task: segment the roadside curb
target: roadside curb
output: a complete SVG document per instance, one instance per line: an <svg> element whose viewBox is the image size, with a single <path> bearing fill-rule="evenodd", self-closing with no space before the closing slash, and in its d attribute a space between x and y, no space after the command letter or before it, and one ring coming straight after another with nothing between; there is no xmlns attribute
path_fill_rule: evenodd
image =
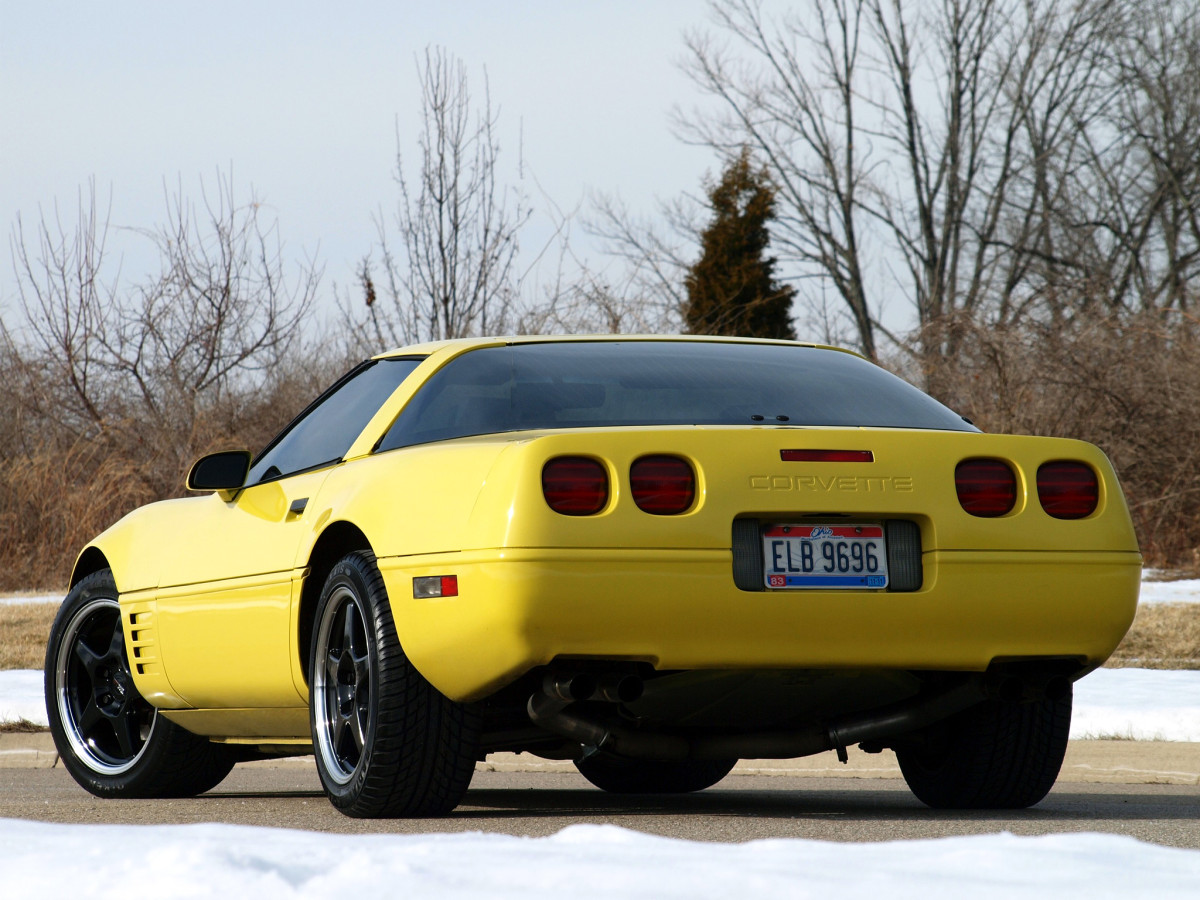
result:
<svg viewBox="0 0 1200 900"><path fill-rule="evenodd" d="M1100 783L1200 785L1200 743L1169 742L1080 740L1070 742L1057 783ZM840 763L832 752L791 760L741 760L730 775L758 775L762 776L879 779L902 779L902 774L893 752L868 754L851 750L846 764ZM575 766L569 761L549 761L523 754L497 753L477 765L477 771L575 773Z"/></svg>
<svg viewBox="0 0 1200 900"><path fill-rule="evenodd" d="M11 768L52 768L57 765L59 757L49 732L21 733L0 733L0 769Z"/></svg>

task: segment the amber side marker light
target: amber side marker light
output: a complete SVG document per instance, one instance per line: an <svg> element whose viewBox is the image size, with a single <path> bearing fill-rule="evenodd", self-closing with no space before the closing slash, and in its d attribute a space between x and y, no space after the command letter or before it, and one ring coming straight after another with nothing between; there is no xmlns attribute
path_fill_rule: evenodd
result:
<svg viewBox="0 0 1200 900"><path fill-rule="evenodd" d="M682 458L666 455L649 455L637 459L632 465L630 471L631 492L638 508L645 512L658 515L677 515L690 509L695 499L696 479L692 466Z"/></svg>
<svg viewBox="0 0 1200 900"><path fill-rule="evenodd" d="M1017 494L1016 476L1010 467L1002 461L994 459L969 459L959 463L955 470L955 485L960 505L969 514L980 517L997 517L1005 515L1014 508Z"/></svg>
<svg viewBox="0 0 1200 900"><path fill-rule="evenodd" d="M781 461L810 462L844 462L851 463L855 462L870 463L874 461L872 450L827 450L805 449L785 449L780 451Z"/></svg>
<svg viewBox="0 0 1200 900"><path fill-rule="evenodd" d="M1098 479L1094 471L1084 463L1069 461L1057 461L1040 465L1037 474L1037 486L1039 501L1047 514L1058 519L1080 519L1091 515L1098 507L1099 493Z"/></svg>
<svg viewBox="0 0 1200 900"><path fill-rule="evenodd" d="M551 509L563 515L580 516L592 515L601 511L608 503L609 491L608 475L604 466L595 459L575 456L562 456L547 461L542 470L542 484L544 497Z"/></svg>
<svg viewBox="0 0 1200 900"><path fill-rule="evenodd" d="M457 575L443 575L441 576L422 576L413 578L413 599L426 599L458 596Z"/></svg>

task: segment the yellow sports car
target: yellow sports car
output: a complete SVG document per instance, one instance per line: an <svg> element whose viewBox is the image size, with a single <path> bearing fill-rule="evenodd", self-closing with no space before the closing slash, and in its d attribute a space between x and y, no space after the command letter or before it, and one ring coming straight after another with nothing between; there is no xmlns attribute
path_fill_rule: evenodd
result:
<svg viewBox="0 0 1200 900"><path fill-rule="evenodd" d="M454 341L403 348L362 363L318 398L257 456L239 450L202 457L188 475L193 497L148 505L123 518L82 550L46 650L45 687L51 729L65 766L82 786L101 797L184 796L212 789L241 758L312 752L329 799L349 816L443 815L462 800L477 760L500 750L571 760L591 783L614 792L687 792L714 785L742 758L789 758L830 751L894 749L911 790L932 807L1023 807L1040 801L1055 781L1067 742L1073 682L1101 664L1122 638L1136 610L1141 558L1113 467L1096 447L1068 439L988 435L920 391L851 352L811 344L696 337L528 337Z"/></svg>

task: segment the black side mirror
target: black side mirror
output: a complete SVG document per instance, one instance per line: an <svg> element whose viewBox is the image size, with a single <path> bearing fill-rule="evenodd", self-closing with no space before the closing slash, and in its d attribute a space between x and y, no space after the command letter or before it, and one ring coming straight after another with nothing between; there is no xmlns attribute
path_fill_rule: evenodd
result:
<svg viewBox="0 0 1200 900"><path fill-rule="evenodd" d="M249 451L237 450L209 454L199 459L192 467L188 475L186 485L188 490L201 492L206 491L237 490L243 487L249 470L252 456Z"/></svg>

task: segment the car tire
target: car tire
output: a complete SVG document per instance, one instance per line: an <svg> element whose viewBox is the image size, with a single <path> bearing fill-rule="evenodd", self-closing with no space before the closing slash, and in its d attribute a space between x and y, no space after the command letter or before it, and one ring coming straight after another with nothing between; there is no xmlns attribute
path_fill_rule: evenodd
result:
<svg viewBox="0 0 1200 900"><path fill-rule="evenodd" d="M310 656L310 721L318 771L327 796L337 809L352 817L426 817L446 814L460 802L471 780L479 745L480 719L474 707L452 701L436 690L411 664L398 640L386 591L372 553L360 550L345 557L330 571L316 610Z"/></svg>
<svg viewBox="0 0 1200 900"><path fill-rule="evenodd" d="M1016 809L1029 807L1041 801L1053 786L1063 762L1070 728L1072 701L1070 689L1064 697L1024 703L988 701L966 711L926 733L922 742L896 746L897 758L905 780L917 798L930 807L941 809Z"/></svg>
<svg viewBox="0 0 1200 900"><path fill-rule="evenodd" d="M737 759L656 761L624 758L604 753L597 753L575 761L576 769L593 785L607 792L621 794L663 794L686 793L703 790L714 785L725 777L737 763Z"/></svg>
<svg viewBox="0 0 1200 900"><path fill-rule="evenodd" d="M236 761L232 752L167 720L138 693L129 668L116 586L111 572L105 568L82 579L70 590L52 625L45 658L44 686L49 726L63 766L81 786L98 797L165 798L193 796L209 790L222 781Z"/></svg>

